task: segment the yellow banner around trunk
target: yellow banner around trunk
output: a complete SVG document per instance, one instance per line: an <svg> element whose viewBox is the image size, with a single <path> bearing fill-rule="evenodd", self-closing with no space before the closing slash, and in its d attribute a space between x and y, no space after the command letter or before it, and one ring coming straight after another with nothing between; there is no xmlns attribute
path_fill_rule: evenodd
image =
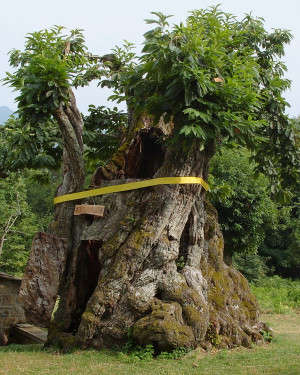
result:
<svg viewBox="0 0 300 375"><path fill-rule="evenodd" d="M80 199L88 197L119 192L138 189L157 185L174 184L199 184L203 186L205 190L209 190L209 186L202 178L196 177L166 177L162 178L159 178L123 184L105 187L76 193L69 194L61 196L54 198L54 204L60 203L68 201Z"/></svg>

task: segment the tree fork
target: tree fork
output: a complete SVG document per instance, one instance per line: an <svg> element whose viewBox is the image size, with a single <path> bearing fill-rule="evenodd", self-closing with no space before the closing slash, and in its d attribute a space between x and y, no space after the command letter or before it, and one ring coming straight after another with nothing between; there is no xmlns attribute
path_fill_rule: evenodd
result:
<svg viewBox="0 0 300 375"><path fill-rule="evenodd" d="M179 347L211 346L230 347L238 345L250 346L252 341L263 340L257 325L258 308L255 298L251 295L247 282L240 273L223 262L223 238L218 226L215 210L205 201L203 187L196 185L166 185L98 197L94 201L106 207L104 217L91 221L87 217L81 228L80 243L70 254L65 273L65 280L60 291L60 303L49 330L48 345L58 344L65 348L75 344L85 347L107 347L126 343L128 330L132 330L134 339L142 345L151 343L159 350L169 350ZM174 149L161 149L163 155L156 151L142 169L138 159L145 160L143 152L149 153L147 142L158 145L159 138L173 129L161 122L154 128L148 118L130 124L127 134L112 160L122 154L119 165L114 164L114 173L108 176L119 176L121 170L127 180L139 179L141 173L146 178L172 176L200 176L207 179L209 161L214 152L213 143L200 152L195 142L186 154ZM101 169L101 182L97 171L94 180L104 185L120 183L125 179L105 181L105 170ZM153 171L153 162L158 168ZM146 166L151 166L148 172Z"/></svg>

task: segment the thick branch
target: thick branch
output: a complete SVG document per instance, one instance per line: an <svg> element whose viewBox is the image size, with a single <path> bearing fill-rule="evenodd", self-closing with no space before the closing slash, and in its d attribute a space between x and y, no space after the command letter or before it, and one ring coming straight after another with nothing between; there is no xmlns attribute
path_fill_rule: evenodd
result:
<svg viewBox="0 0 300 375"><path fill-rule="evenodd" d="M84 123L80 113L76 105L75 97L70 88L70 94L71 98L69 101L68 106L62 105L59 106L54 113L54 116L58 123L62 134L64 148L63 151L63 182L57 191L58 196L79 191L83 189L85 174L83 158L83 141L82 136ZM48 228L48 232L56 236L63 238L72 238L73 222L74 202L66 202L56 206L55 219Z"/></svg>
<svg viewBox="0 0 300 375"><path fill-rule="evenodd" d="M84 181L85 171L84 173L83 154L83 144L82 135L84 123L80 113L76 105L76 101L73 93L71 90L71 98L67 107L62 105L58 107L54 114L54 116L58 123L62 134L64 147L63 165L64 171L64 182L60 189L60 194L70 193L82 188Z"/></svg>

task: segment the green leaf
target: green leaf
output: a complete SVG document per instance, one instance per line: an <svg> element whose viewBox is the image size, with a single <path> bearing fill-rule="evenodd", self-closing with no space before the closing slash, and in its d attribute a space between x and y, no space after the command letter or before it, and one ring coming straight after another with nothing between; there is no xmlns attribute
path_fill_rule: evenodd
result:
<svg viewBox="0 0 300 375"><path fill-rule="evenodd" d="M188 106L190 105L193 99L193 95L191 90L188 88L186 88L185 91L185 105Z"/></svg>

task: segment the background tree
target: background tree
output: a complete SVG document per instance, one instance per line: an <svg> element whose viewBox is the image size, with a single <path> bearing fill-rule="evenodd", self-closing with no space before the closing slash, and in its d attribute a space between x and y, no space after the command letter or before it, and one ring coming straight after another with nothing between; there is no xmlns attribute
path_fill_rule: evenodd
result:
<svg viewBox="0 0 300 375"><path fill-rule="evenodd" d="M299 217L299 181L289 191L290 197L289 203L282 205L282 200L277 198L282 194L274 193L272 186L273 181L256 172L258 167L248 151L243 148L236 149L233 144L221 147L221 153L213 158L211 165L211 190L210 198L218 210L219 218L225 239L225 246L224 253L228 263L234 253L234 264L250 281L274 273L284 277L298 277L299 271L299 260L300 248L299 243L296 239ZM295 145L299 145L299 127L297 119L291 119L289 125L293 128Z"/></svg>
<svg viewBox="0 0 300 375"><path fill-rule="evenodd" d="M89 115L84 116L84 128L83 137L85 148L84 157L86 168L89 173L93 173L95 169L106 163L112 155L119 143L120 139L126 128L128 118L127 113L120 111L115 107L112 109L102 106L98 107L91 105L89 107Z"/></svg>
<svg viewBox="0 0 300 375"><path fill-rule="evenodd" d="M20 171L26 168L43 170L41 169L57 170L61 167L62 153L62 142L57 124L52 118L38 125L29 123L25 124L18 118L12 117L1 127L0 164L0 170L5 174L12 172Z"/></svg>
<svg viewBox="0 0 300 375"><path fill-rule="evenodd" d="M264 240L267 228L272 228L275 224L277 220L277 205L272 201L270 191L268 179L263 174L256 175L256 166L254 162L250 163L250 154L247 150L242 148L236 149L229 149L223 146L220 155L214 156L211 167L211 184L212 190L210 194L210 198L218 212L218 217L224 237L224 256L226 263L230 265L232 261L232 257L234 253L255 254Z"/></svg>
<svg viewBox="0 0 300 375"><path fill-rule="evenodd" d="M266 234L263 242L259 248L258 253L267 259L266 263L269 269L273 271L276 274L288 278L299 278L300 260L299 221L300 223L299 214L299 207L294 214L292 207L289 206L285 207L281 207L278 211L277 219L275 225L271 227L267 226L266 229Z"/></svg>
<svg viewBox="0 0 300 375"><path fill-rule="evenodd" d="M36 232L42 229L36 215L31 211L29 206L26 201L26 188L24 178L14 174L5 179L0 179L0 203L1 207L0 230L0 266L2 271L20 276L24 271L27 261L33 237Z"/></svg>
<svg viewBox="0 0 300 375"><path fill-rule="evenodd" d="M24 127L24 123L17 117L12 117L1 127L0 158L0 170L3 176L7 175L11 172L20 171L26 169L31 169L40 172L35 174L36 178L42 182L51 181L51 173L56 173L62 166L63 145L60 131L57 123L52 116L47 121L32 125L28 123ZM104 165L112 154L126 125L127 119L127 114L115 108L111 109L103 106L97 107L91 105L89 108L89 115L83 116L84 124L83 134L84 152L83 157L87 172L92 173L99 165Z"/></svg>

